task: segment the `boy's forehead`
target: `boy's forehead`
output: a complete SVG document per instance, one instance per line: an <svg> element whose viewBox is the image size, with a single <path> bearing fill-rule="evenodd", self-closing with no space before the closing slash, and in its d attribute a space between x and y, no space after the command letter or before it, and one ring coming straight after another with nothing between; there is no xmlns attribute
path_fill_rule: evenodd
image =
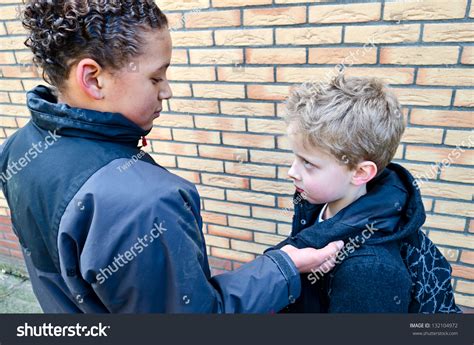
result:
<svg viewBox="0 0 474 345"><path fill-rule="evenodd" d="M290 146L295 154L306 156L313 155L314 151L311 146L310 148L310 144L305 142L304 137L302 133L293 128L289 127L288 130L288 138Z"/></svg>
<svg viewBox="0 0 474 345"><path fill-rule="evenodd" d="M172 51L172 46L171 37L168 30L161 29L163 30L153 30L153 32L148 32L143 36L145 37L143 51L141 58L143 62L150 66L151 69L157 69L167 67L170 63Z"/></svg>
<svg viewBox="0 0 474 345"><path fill-rule="evenodd" d="M297 155L306 159L317 161L322 161L331 160L332 156L322 149L316 146L312 145L306 140L303 134L294 127L290 125L287 129L288 138L290 146L293 152Z"/></svg>

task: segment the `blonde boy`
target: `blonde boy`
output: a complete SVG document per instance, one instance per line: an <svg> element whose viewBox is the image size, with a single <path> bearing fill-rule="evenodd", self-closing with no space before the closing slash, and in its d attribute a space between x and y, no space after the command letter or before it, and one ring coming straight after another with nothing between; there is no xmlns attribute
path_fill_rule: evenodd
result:
<svg viewBox="0 0 474 345"><path fill-rule="evenodd" d="M288 136L295 158L288 175L295 184L295 211L291 236L274 248L289 244L299 248L310 247L319 248L334 240L344 240L345 246L337 257L337 267L328 275L326 270L315 270L303 279L302 296L285 310L292 312L425 312L456 311L450 283L450 266L420 229L426 219L420 194L410 173L399 165L391 163L405 128L400 106L396 98L380 81L370 78L349 78L339 75L323 88L307 82L294 90L288 100ZM431 282L420 277L419 270L423 270L444 284L440 292L433 288L433 296L442 300L433 308L428 301L434 299L417 292ZM421 263L431 259L442 264L448 274L441 276L437 270L421 267ZM433 252L423 251L427 247L433 248Z"/></svg>

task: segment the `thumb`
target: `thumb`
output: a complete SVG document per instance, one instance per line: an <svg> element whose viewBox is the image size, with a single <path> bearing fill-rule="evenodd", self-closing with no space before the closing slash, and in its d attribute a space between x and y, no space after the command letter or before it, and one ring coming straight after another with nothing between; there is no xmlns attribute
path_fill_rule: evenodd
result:
<svg viewBox="0 0 474 345"><path fill-rule="evenodd" d="M330 243L326 246L318 250L318 255L320 255L323 260L325 260L336 255L344 246L344 242L342 241L335 241Z"/></svg>

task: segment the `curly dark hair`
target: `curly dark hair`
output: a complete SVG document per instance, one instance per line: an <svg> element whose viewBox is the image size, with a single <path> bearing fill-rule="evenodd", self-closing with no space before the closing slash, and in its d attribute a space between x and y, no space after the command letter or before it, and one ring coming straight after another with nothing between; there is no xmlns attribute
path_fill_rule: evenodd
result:
<svg viewBox="0 0 474 345"><path fill-rule="evenodd" d="M141 54L140 48L143 41L141 35L144 31L152 29L161 29L168 26L167 18L152 0L139 0L135 1L125 0L64 0L60 1L44 0L31 0L26 2L22 20L24 26L30 33L24 44L31 49L34 55L33 63L43 70L43 79L61 91L64 82L68 77L72 65L84 58L90 58L94 60L103 68L113 71L124 67L131 59Z"/></svg>

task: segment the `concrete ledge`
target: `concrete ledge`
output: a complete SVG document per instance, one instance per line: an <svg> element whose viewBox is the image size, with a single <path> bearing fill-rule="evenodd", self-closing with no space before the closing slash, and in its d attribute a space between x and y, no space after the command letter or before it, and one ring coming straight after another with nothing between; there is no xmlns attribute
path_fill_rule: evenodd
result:
<svg viewBox="0 0 474 345"><path fill-rule="evenodd" d="M28 278L28 274L24 261L20 259L0 254L0 270L5 270L8 274L24 278Z"/></svg>

